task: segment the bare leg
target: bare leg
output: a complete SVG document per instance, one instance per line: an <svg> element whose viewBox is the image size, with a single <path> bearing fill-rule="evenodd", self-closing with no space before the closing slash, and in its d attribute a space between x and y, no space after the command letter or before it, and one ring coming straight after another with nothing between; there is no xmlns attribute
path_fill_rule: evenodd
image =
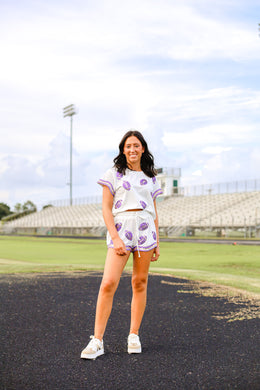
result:
<svg viewBox="0 0 260 390"><path fill-rule="evenodd" d="M96 309L95 327L94 336L102 341L105 331L106 327L112 308L113 300L115 292L118 286L121 275L125 266L130 255L130 251L127 252L127 255L121 256L117 255L114 249L108 249L106 261L102 280L99 291Z"/></svg>
<svg viewBox="0 0 260 390"><path fill-rule="evenodd" d="M146 305L147 292L148 274L150 263L154 250L147 252L140 252L140 257L138 257L138 253L134 251L134 258L132 280L132 291L133 291L131 307L131 315L130 334L133 333L138 335L139 330L142 320Z"/></svg>

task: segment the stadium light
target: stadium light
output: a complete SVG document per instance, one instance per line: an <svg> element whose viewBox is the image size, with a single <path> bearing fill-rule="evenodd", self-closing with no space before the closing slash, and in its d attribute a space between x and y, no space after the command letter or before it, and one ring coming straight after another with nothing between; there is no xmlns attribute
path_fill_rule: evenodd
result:
<svg viewBox="0 0 260 390"><path fill-rule="evenodd" d="M72 205L72 165L72 129L73 121L72 117L76 114L75 106L72 104L63 108L63 114L64 118L68 116L70 116L71 117L70 126L70 180L69 184L70 188L70 205Z"/></svg>

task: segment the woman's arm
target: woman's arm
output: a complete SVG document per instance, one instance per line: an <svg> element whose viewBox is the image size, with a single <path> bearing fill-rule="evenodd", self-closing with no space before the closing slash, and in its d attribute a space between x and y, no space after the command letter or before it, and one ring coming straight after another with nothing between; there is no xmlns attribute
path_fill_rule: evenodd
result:
<svg viewBox="0 0 260 390"><path fill-rule="evenodd" d="M154 201L154 206L156 217L154 221L156 230L157 243L157 247L154 249L154 253L152 258L151 261L157 261L160 255L159 240L159 225L157 209L156 204L156 198Z"/></svg>
<svg viewBox="0 0 260 390"><path fill-rule="evenodd" d="M103 186L103 193L102 208L104 221L108 230L114 245L115 252L119 255L123 255L127 254L127 251L124 243L120 238L116 229L114 219L112 212L113 202L113 196L107 186Z"/></svg>

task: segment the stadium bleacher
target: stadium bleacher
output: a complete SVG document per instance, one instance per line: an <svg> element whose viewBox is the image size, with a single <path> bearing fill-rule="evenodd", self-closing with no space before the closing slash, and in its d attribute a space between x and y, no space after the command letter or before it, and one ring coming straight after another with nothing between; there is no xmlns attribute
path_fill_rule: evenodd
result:
<svg viewBox="0 0 260 390"><path fill-rule="evenodd" d="M260 233L260 191L254 191L250 192L230 193L187 196L171 196L159 199L157 203L158 212L160 223L160 233L166 236L193 235L196 231L200 231L206 229L219 233L228 229L233 230L243 230L251 235L259 237ZM18 219L5 223L2 227L3 232L8 233L20 233L65 234L69 233L74 234L87 234L103 236L106 231L102 215L102 206L99 202L95 204L78 204L70 206L52 207L48 207L38 212L33 213Z"/></svg>
<svg viewBox="0 0 260 390"><path fill-rule="evenodd" d="M208 228L212 230L230 229L235 230L242 229L253 230L258 234L260 222L260 191L249 192L225 194L176 197L170 197L162 202L158 203L158 213L160 217L160 226L164 228L167 235L179 235L185 231L188 226L191 230Z"/></svg>

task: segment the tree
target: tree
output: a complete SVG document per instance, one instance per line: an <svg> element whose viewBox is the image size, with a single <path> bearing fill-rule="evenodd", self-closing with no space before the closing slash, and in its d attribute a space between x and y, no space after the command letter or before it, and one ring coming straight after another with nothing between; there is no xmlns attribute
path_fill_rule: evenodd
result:
<svg viewBox="0 0 260 390"><path fill-rule="evenodd" d="M6 216L10 214L11 214L10 208L7 204L3 203L0 203L0 219L1 219Z"/></svg>
<svg viewBox="0 0 260 390"><path fill-rule="evenodd" d="M53 207L53 205L51 204L46 204L48 205L44 205L42 208L42 210L47 209L45 208Z"/></svg>
<svg viewBox="0 0 260 390"><path fill-rule="evenodd" d="M24 211L28 211L33 212L37 211L37 207L36 206L32 201L28 200L22 205L21 203L17 203L14 207L15 214L16 213L20 213Z"/></svg>
<svg viewBox="0 0 260 390"><path fill-rule="evenodd" d="M33 212L37 211L37 207L36 206L32 201L28 200L28 201L24 203L22 207L23 211L28 211L26 210Z"/></svg>
<svg viewBox="0 0 260 390"><path fill-rule="evenodd" d="M16 213L22 212L23 208L21 203L17 203L14 207L15 214Z"/></svg>

